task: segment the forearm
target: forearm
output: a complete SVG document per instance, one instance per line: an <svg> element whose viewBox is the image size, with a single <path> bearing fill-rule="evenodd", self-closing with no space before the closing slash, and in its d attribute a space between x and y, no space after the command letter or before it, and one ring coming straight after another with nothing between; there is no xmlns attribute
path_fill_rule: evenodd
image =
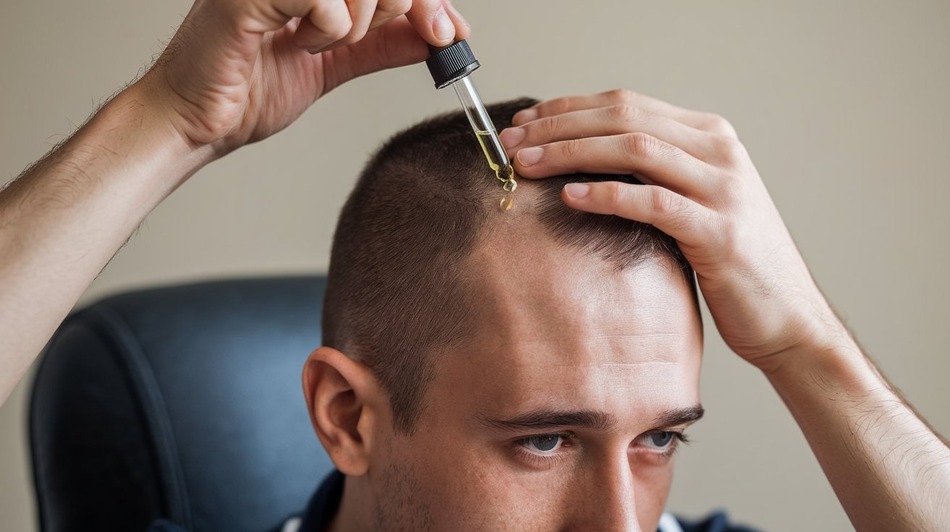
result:
<svg viewBox="0 0 950 532"><path fill-rule="evenodd" d="M822 347L799 348L783 354L786 362L767 374L771 382L793 414L854 526L859 530L940 530L950 522L950 451L944 441L928 427L887 383L841 325L834 341L825 343Z"/></svg>
<svg viewBox="0 0 950 532"><path fill-rule="evenodd" d="M0 402L4 401L55 330L84 291L152 209L212 155L206 150L188 146L161 115L160 107L148 102L146 86L141 82L120 93L75 134L0 193L0 340Z"/></svg>

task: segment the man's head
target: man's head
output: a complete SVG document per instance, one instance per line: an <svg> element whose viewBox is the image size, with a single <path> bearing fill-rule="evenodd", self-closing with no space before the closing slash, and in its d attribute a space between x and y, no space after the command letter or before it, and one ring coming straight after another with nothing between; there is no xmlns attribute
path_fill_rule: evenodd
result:
<svg viewBox="0 0 950 532"><path fill-rule="evenodd" d="M369 163L342 212L333 245L324 314L324 347L314 353L305 371L305 390L317 432L338 467L349 476L340 519L363 526L548 529L593 524L655 526L671 481L670 438L700 415L698 392L701 328L689 268L674 242L651 227L635 222L571 211L559 199L560 188L569 181L614 179L618 176L567 176L537 181L520 180L510 211L498 206L505 193L487 165L462 113L453 113L414 126L391 139ZM488 108L498 126L508 126L514 113L534 102L521 100ZM351 520L346 505L356 503L380 522Z"/></svg>

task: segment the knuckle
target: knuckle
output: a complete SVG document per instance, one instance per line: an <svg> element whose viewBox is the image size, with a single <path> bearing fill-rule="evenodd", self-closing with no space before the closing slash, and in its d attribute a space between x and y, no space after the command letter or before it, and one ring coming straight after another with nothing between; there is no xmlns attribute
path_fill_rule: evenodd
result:
<svg viewBox="0 0 950 532"><path fill-rule="evenodd" d="M311 19L313 24L325 38L335 42L347 38L353 29L353 21L348 17L334 17L338 20L328 20L322 17Z"/></svg>
<svg viewBox="0 0 950 532"><path fill-rule="evenodd" d="M679 231L686 230L692 225L693 219L691 215L687 199L667 189L660 187L655 187L651 189L651 205L654 216L652 223L663 219L668 227L673 227Z"/></svg>
<svg viewBox="0 0 950 532"><path fill-rule="evenodd" d="M742 165L748 158L748 154L744 145L737 138L723 136L718 139L718 145L716 149L722 162L729 167L734 167Z"/></svg>
<svg viewBox="0 0 950 532"><path fill-rule="evenodd" d="M561 154L566 160L570 161L577 157L581 151L581 141L578 139L569 139L560 143L561 149Z"/></svg>
<svg viewBox="0 0 950 532"><path fill-rule="evenodd" d="M604 185L606 189L606 200L605 202L610 213L617 213L625 203L625 194L620 182L609 182Z"/></svg>
<svg viewBox="0 0 950 532"><path fill-rule="evenodd" d="M737 138L736 130L728 120L718 114L712 113L705 113L701 121L700 129L724 136L733 138Z"/></svg>
<svg viewBox="0 0 950 532"><path fill-rule="evenodd" d="M537 126L540 131L538 132L546 139L552 139L557 138L558 132L562 125L562 120L557 116L553 116L538 121Z"/></svg>
<svg viewBox="0 0 950 532"><path fill-rule="evenodd" d="M678 206L675 197L666 189L659 187L653 187L651 190L651 203L653 211L657 213L658 216L666 217L678 210Z"/></svg>
<svg viewBox="0 0 950 532"><path fill-rule="evenodd" d="M606 94L607 99L617 105L630 105L636 100L636 93L627 89L620 88L609 91Z"/></svg>
<svg viewBox="0 0 950 532"><path fill-rule="evenodd" d="M623 104L609 107L607 111L610 120L621 123L632 123L640 121L643 116L643 112L639 107Z"/></svg>
<svg viewBox="0 0 950 532"><path fill-rule="evenodd" d="M651 158L656 154L658 141L656 138L641 132L626 133L620 137L620 145L625 154L631 157L640 158Z"/></svg>
<svg viewBox="0 0 950 532"><path fill-rule="evenodd" d="M570 101L566 98L556 98L558 99L551 100L540 106L539 113L540 116L550 116L563 114L570 109Z"/></svg>
<svg viewBox="0 0 950 532"><path fill-rule="evenodd" d="M351 14L346 6L328 2L320 2L315 5L313 5L309 15L309 19L313 26L319 30L322 34L329 38L340 39L345 37L353 28L353 22Z"/></svg>

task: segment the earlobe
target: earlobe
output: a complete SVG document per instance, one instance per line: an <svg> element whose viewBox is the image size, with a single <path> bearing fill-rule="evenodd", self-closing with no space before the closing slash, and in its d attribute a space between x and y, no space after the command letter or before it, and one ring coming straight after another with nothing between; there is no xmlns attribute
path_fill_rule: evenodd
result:
<svg viewBox="0 0 950 532"><path fill-rule="evenodd" d="M346 475L358 476L366 473L373 442L373 433L378 417L379 385L368 367L333 348L321 347L313 352L306 363L303 373L303 387L312 423L321 442L338 469Z"/></svg>

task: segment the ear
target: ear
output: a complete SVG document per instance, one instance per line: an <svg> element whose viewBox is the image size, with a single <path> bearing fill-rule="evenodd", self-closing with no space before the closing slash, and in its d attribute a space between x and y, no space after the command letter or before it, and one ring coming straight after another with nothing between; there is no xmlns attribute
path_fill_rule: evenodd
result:
<svg viewBox="0 0 950 532"><path fill-rule="evenodd" d="M374 442L374 435L385 418L382 411L389 403L379 401L384 396L376 378L368 367L333 348L321 347L310 354L303 371L303 387L312 423L321 442L338 469L346 475L358 476L367 473Z"/></svg>

